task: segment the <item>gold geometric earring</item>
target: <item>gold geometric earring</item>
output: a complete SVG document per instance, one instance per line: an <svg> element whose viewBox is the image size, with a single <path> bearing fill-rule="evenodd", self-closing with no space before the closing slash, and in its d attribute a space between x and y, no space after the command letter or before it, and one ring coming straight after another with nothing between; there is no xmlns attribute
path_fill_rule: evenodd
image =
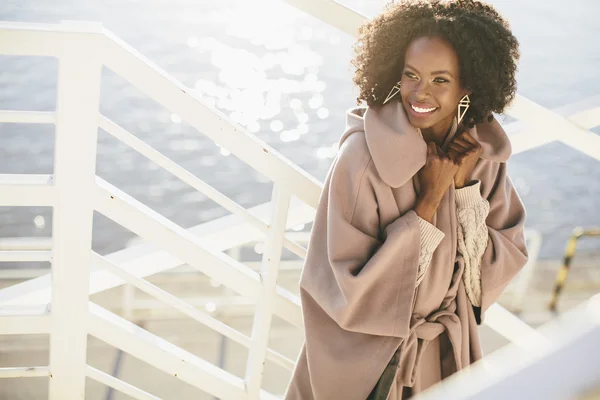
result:
<svg viewBox="0 0 600 400"><path fill-rule="evenodd" d="M461 121L464 117L470 105L470 99L467 93L459 102L458 106L458 110L457 115L459 125Z"/></svg>
<svg viewBox="0 0 600 400"><path fill-rule="evenodd" d="M384 105L392 98L397 94L399 93L401 85L401 80L394 85L386 98L383 103Z"/></svg>

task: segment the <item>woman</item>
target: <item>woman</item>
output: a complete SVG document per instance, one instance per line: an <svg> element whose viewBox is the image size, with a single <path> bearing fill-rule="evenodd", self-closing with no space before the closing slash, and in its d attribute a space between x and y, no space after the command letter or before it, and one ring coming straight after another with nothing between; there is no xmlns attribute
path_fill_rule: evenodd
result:
<svg viewBox="0 0 600 400"><path fill-rule="evenodd" d="M369 106L350 111L338 154L328 174L318 208L301 281L301 292L306 338L286 398L290 400L329 399L353 400L409 398L482 357L477 327L487 309L528 260L523 231L526 210L506 173L506 163L511 153L510 141L491 113L501 113L514 96L518 43L507 24L491 6L472 0L449 1L404 1L389 6L382 14L361 28L353 64L357 68L354 80L360 90L359 99Z"/></svg>

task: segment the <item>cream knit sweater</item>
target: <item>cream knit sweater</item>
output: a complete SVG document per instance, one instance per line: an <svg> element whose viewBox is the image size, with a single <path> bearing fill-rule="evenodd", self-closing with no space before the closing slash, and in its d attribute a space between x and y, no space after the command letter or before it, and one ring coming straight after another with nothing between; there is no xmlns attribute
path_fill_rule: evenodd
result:
<svg viewBox="0 0 600 400"><path fill-rule="evenodd" d="M476 181L469 185L455 191L458 223L458 252L463 256L465 264L463 279L468 297L474 306L481 306L481 260L488 243L488 232L486 221L490 208L488 201L480 195L480 181ZM422 281L430 263L432 255L444 236L444 233L428 222L419 218L421 242L419 256L419 266L417 280L417 286Z"/></svg>

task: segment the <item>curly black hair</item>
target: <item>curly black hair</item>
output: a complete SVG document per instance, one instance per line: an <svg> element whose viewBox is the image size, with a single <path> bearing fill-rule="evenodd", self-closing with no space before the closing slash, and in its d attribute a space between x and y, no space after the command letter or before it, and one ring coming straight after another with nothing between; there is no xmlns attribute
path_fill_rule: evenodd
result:
<svg viewBox="0 0 600 400"><path fill-rule="evenodd" d="M491 119L491 112L501 113L514 98L516 91L516 73L519 54L518 42L511 32L507 22L492 6L476 0L402 0L398 3L388 4L379 16L362 25L354 49L357 56L351 61L356 70L353 80L360 90L357 100L359 105L364 101L369 107L381 106L391 89L401 78L407 48L414 39L425 36L442 38L452 45L459 59L460 81L463 88L471 93L471 103L465 119L470 125Z"/></svg>

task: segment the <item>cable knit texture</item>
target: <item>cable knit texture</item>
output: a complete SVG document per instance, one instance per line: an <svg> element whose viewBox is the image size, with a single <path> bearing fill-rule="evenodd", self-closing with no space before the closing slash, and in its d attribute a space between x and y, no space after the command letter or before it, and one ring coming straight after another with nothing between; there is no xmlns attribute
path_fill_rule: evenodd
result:
<svg viewBox="0 0 600 400"><path fill-rule="evenodd" d="M420 232L420 237L419 260L418 265L417 286L419 285L425 276L428 267L431 261L432 255L445 235L444 233L432 224L418 216Z"/></svg>
<svg viewBox="0 0 600 400"><path fill-rule="evenodd" d="M474 306L481 307L481 261L489 240L486 221L490 208L489 202L481 196L480 190L481 182L477 181L471 185L456 190L456 197L457 215L459 223L458 230L458 251L463 256L465 264L463 279L468 297Z"/></svg>

